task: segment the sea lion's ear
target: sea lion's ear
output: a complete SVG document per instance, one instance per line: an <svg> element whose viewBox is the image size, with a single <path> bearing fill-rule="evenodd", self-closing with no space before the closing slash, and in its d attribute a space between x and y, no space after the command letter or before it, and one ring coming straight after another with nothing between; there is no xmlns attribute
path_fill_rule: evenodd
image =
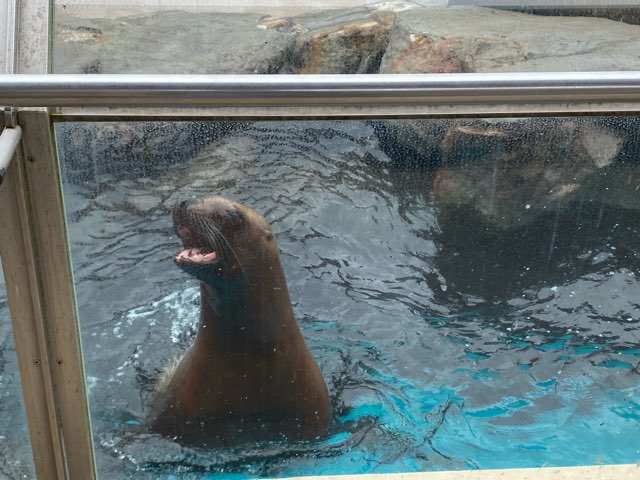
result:
<svg viewBox="0 0 640 480"><path fill-rule="evenodd" d="M269 230L265 230L265 239L268 241L272 241L274 240L274 236L272 232Z"/></svg>

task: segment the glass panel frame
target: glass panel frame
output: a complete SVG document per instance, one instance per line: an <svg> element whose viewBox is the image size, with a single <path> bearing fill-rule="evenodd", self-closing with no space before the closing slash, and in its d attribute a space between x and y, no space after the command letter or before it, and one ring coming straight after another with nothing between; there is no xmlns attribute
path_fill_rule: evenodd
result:
<svg viewBox="0 0 640 480"><path fill-rule="evenodd" d="M84 155L85 158L93 158L97 160L99 162L107 158L114 158L113 154L109 155L105 155L103 158L103 155L99 154L94 155L88 154L89 155ZM118 196L114 198L120 198L124 202L128 202L130 198L128 195L118 195ZM96 169L97 170L103 172L105 171L105 164L100 165L98 162ZM122 127L126 127L126 125L123 125L119 123L111 124L117 128ZM169 141L165 144L169 148L165 149L160 149L163 150L171 150L171 146ZM90 140L89 142L80 142L76 145L83 145L81 144L87 145L91 144ZM107 145L111 143L109 140L105 141L104 137L102 143ZM117 155L118 157L115 162L119 161L122 156L123 155ZM94 250L100 251L103 249L101 248L96 249L95 247L90 250ZM110 309L108 308L103 308L102 311L110 311ZM121 306L117 308L113 310L118 311L123 307ZM95 126L93 125L89 125L88 128L91 129ZM110 183L111 181L107 176L107 182ZM81 168L77 171L82 171L86 169ZM243 154L243 161L247 161ZM97 151L103 152L104 150L101 149ZM109 171L113 172L114 171L112 165L112 170ZM350 131L347 129L345 129L345 132ZM114 187L116 189L118 188L115 184ZM80 148L80 152L82 152L82 148ZM115 239L111 238L110 240L112 241ZM90 161L89 165L93 164ZM225 171L229 170L225 168L224 171ZM236 190L235 194L239 193ZM113 137L110 138L114 141ZM153 131L151 129L147 131ZM115 139L116 143L118 139ZM85 216L86 214L86 210L84 214ZM120 248L122 248L122 245L120 245ZM109 333L108 329L106 333ZM108 202L112 201L113 200L109 200ZM121 130L117 130L115 131L119 131ZM287 189L285 188L285 190L289 190ZM80 135L77 136L80 137ZM91 176L88 177L91 178ZM82 204L82 202L79 203ZM200 182L195 182L198 183ZM101 190L103 189L98 189ZM113 198L115 197L110 197Z"/></svg>
<svg viewBox="0 0 640 480"><path fill-rule="evenodd" d="M53 250L62 264L69 265L68 246L61 204L57 201L61 196L55 156L45 155L45 172L39 163L29 166L35 159L42 160L41 155L29 156L38 143L38 135L51 131L50 119L82 119L93 120L163 118L179 120L193 118L333 118L453 116L471 116L482 117L544 114L571 115L578 113L640 113L638 93L623 92L613 97L576 100L568 90L556 95L554 101L525 103L516 96L498 98L491 102L472 103L456 94L448 97L435 106L415 105L416 97L406 95L400 104L379 105L381 98L368 95L362 103L345 107L335 106L322 106L322 98L309 88L307 99L312 97L315 102L312 109L308 102L292 101L293 92L281 96L267 108L259 103L230 108L227 103L214 110L150 108L137 110L117 108L93 108L87 97L70 108L58 108L65 104L51 92L45 93L37 101L29 100L29 95L23 96L16 106L23 109L22 122L30 117L39 127L32 126L33 135L24 135L23 144L25 153L13 164L12 192L5 203L12 212L15 229L11 233L13 244L31 247L37 243L47 252L45 239L49 228L58 232L60 242ZM29 417L35 414L43 424L64 429L66 438L41 430L32 440L35 446L39 438L43 442L37 446L36 462L40 463L39 476L49 479L55 470L59 478L91 479L95 476L91 449L86 450L87 432L85 428L75 429L65 422L46 418L57 406L46 405L52 395L44 391L50 388L41 380L29 386L32 392L26 400ZM40 74L48 72L50 3L43 0L17 2L16 14L20 24L20 34L16 42L20 55L16 60L16 72ZM71 285L71 274L69 269L43 276L36 281L33 277L41 275L43 266L29 265L29 270L24 272L19 284L32 287L36 284L48 291L50 301L58 283ZM53 215L48 219L30 217L25 205L25 194L28 190L24 173L27 169L40 187L46 187L49 200L54 199L53 204L36 207ZM54 340L54 333L35 324L25 325L25 335L17 343L25 349L25 359L38 359L44 344ZM63 296L56 306L62 308L56 321L70 329L72 338L77 329L72 298ZM16 98L7 88L13 80L4 76L0 78L0 105L12 105ZM32 292L24 298L24 308L33 312L42 308L38 292ZM55 385L65 395L78 386L76 382L62 382ZM65 451L78 438L86 446L68 455ZM53 108L49 117L41 108L37 113L24 111L29 105ZM612 467L610 471L638 472L638 466ZM88 411L76 411L81 423L88 420ZM187 94L181 105L199 104ZM469 81L468 87L472 89L479 78L466 77ZM31 190L31 199L37 203L42 201ZM632 88L637 89L640 83L636 77ZM35 258L25 251L21 258ZM613 82L611 76L600 84ZM18 318L14 310L11 315L14 321ZM233 85L234 75L226 79ZM155 79L162 80L166 75L157 75ZM482 94L489 98L492 92L488 91ZM5 184L2 194L7 194L8 190ZM22 373L23 383L29 377ZM640 78L640 72L630 73ZM35 231L29 231L29 226L35 227ZM572 75L559 73L566 78ZM550 89L550 84L540 90ZM14 273L21 269L12 267Z"/></svg>
<svg viewBox="0 0 640 480"><path fill-rule="evenodd" d="M4 474L24 478L33 477L35 472L32 448L27 427L28 423L25 413L25 408L22 397L22 391L26 387L22 387L9 313L3 270L0 261L0 356L2 360L0 364L0 396L2 400L2 405L0 413L0 422L3 426L0 436L0 461L3 465Z"/></svg>

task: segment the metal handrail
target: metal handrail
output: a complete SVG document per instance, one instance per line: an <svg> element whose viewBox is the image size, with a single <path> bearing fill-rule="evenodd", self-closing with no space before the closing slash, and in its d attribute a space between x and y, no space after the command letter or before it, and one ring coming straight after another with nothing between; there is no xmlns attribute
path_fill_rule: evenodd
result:
<svg viewBox="0 0 640 480"><path fill-rule="evenodd" d="M608 103L640 101L640 71L624 72L496 73L422 74L341 75L205 75L121 74L92 75L72 74L28 75L0 75L0 105L23 107L124 107L233 106L251 106L398 105L468 104L539 103L553 104L579 102Z"/></svg>

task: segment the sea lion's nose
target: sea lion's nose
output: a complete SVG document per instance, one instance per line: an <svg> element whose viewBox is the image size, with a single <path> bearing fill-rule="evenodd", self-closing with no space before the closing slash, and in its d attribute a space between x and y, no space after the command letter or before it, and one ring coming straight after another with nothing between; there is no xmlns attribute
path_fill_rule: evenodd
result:
<svg viewBox="0 0 640 480"><path fill-rule="evenodd" d="M176 224L175 231L176 233L181 239L186 240L190 239L191 233L190 229L185 225L181 224L177 225Z"/></svg>

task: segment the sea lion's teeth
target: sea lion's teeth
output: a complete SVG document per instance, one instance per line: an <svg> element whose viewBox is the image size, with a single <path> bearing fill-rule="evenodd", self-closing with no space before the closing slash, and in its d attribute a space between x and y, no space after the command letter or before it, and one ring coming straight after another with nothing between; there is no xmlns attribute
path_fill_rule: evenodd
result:
<svg viewBox="0 0 640 480"><path fill-rule="evenodd" d="M217 255L215 251L212 251L212 252L205 254L203 254L201 258L203 262L207 263L215 261L217 259Z"/></svg>

